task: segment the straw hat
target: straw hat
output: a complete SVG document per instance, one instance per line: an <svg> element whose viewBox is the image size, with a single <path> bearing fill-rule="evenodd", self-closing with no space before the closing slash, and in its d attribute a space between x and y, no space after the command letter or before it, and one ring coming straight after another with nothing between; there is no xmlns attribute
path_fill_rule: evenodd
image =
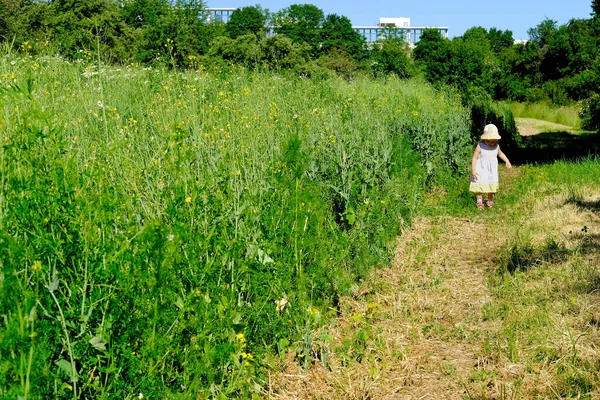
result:
<svg viewBox="0 0 600 400"><path fill-rule="evenodd" d="M501 136L499 135L497 127L493 124L489 124L484 127L483 135L481 137L482 140L497 140L501 139Z"/></svg>

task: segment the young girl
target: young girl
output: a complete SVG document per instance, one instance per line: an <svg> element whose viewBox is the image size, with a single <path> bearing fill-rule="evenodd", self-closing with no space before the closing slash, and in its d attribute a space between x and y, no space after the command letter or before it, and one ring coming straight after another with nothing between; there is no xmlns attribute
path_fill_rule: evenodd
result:
<svg viewBox="0 0 600 400"><path fill-rule="evenodd" d="M501 150L498 141L501 137L496 126L491 123L485 126L483 135L481 137L482 142L478 143L477 147L475 148L472 160L472 169L470 182L470 191L477 194L477 206L481 211L484 207L483 198L483 193L487 193L487 207L492 208L494 204L494 195L497 191L498 187L498 157L506 163L507 168L513 167L505 154Z"/></svg>

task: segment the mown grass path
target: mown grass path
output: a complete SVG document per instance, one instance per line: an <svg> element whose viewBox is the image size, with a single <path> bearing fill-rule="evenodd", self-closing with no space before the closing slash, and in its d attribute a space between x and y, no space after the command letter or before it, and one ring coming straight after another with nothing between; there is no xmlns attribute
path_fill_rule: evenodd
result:
<svg viewBox="0 0 600 400"><path fill-rule="evenodd" d="M546 262L543 254L537 258L535 272L510 275L505 284L498 271L514 236L529 221L553 221L543 213L559 211L565 215L554 222L566 228L568 219L577 218L573 226L579 226L584 217L588 225L600 227L600 218L593 212L572 207L561 197L553 202L537 194L524 203L537 205L523 212L523 205L498 202L495 209L472 214L468 217L434 216L420 217L399 237L396 256L391 267L377 270L369 280L356 288L355 295L342 300L340 317L330 326L315 334L314 363L305 371L291 357L282 373L271 377L271 390L268 397L274 399L463 399L592 398L598 393L598 379L594 378L600 358L595 352L600 344L598 329L593 323L596 312L600 318L600 295L594 287L573 293L561 285L571 277L573 288L582 273L586 282L600 273L594 266L599 258L591 253L572 252L574 263L566 264L566 258L559 257L559 264ZM508 191L520 177L519 167L502 171L504 186ZM576 239L598 246L598 235L594 227L587 239L579 235ZM570 348L568 337L582 339Z"/></svg>

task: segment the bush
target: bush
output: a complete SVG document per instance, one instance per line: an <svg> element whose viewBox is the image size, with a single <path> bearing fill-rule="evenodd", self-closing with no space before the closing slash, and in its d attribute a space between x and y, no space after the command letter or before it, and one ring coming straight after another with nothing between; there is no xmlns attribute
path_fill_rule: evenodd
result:
<svg viewBox="0 0 600 400"><path fill-rule="evenodd" d="M581 127L586 130L600 132L600 94L595 94L590 97L584 101L580 102L580 111Z"/></svg>
<svg viewBox="0 0 600 400"><path fill-rule="evenodd" d="M493 101L489 95L481 90L469 90L462 100L466 107L470 109L471 113L471 128L470 126L471 137L474 142L478 142L483 132L483 127L488 124L492 124L496 125L502 138L501 143L502 148L510 158L515 156L522 142L521 137L518 132L513 115L509 107L505 104L499 102Z"/></svg>

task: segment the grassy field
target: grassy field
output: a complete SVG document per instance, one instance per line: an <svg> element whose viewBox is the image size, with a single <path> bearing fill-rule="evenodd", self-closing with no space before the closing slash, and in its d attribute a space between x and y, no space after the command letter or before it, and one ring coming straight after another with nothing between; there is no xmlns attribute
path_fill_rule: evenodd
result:
<svg viewBox="0 0 600 400"><path fill-rule="evenodd" d="M580 128L579 111L577 106L557 106L546 103L522 103L508 102L507 104L516 118L524 118L536 120L543 122L552 129L555 123L556 124L569 127L571 129L576 130Z"/></svg>
<svg viewBox="0 0 600 400"><path fill-rule="evenodd" d="M495 210L476 211L465 178L472 150L468 112L453 93L436 91L421 83L396 79L312 80L239 70L176 72L137 66L107 67L50 57L34 58L8 54L0 59L0 316L0 398L33 398L414 398L435 393L441 398L593 398L599 396L598 315L598 201L600 167L597 160L582 160L590 151L587 141L541 134L519 155L522 165L502 173L502 188ZM568 147L575 162L557 161Z"/></svg>
<svg viewBox="0 0 600 400"><path fill-rule="evenodd" d="M0 59L0 104L2 108L0 147L0 310L0 398L247 398L263 394L279 358L291 353L302 366L312 363L313 331L335 315L338 300L369 274L372 266L389 264L402 221L410 221L423 198L425 186L467 165L470 149L468 114L454 94L435 91L424 84L393 79L376 81L366 79L318 81L238 70L174 72L137 66L109 67L67 61L53 57L34 58L8 54Z"/></svg>

